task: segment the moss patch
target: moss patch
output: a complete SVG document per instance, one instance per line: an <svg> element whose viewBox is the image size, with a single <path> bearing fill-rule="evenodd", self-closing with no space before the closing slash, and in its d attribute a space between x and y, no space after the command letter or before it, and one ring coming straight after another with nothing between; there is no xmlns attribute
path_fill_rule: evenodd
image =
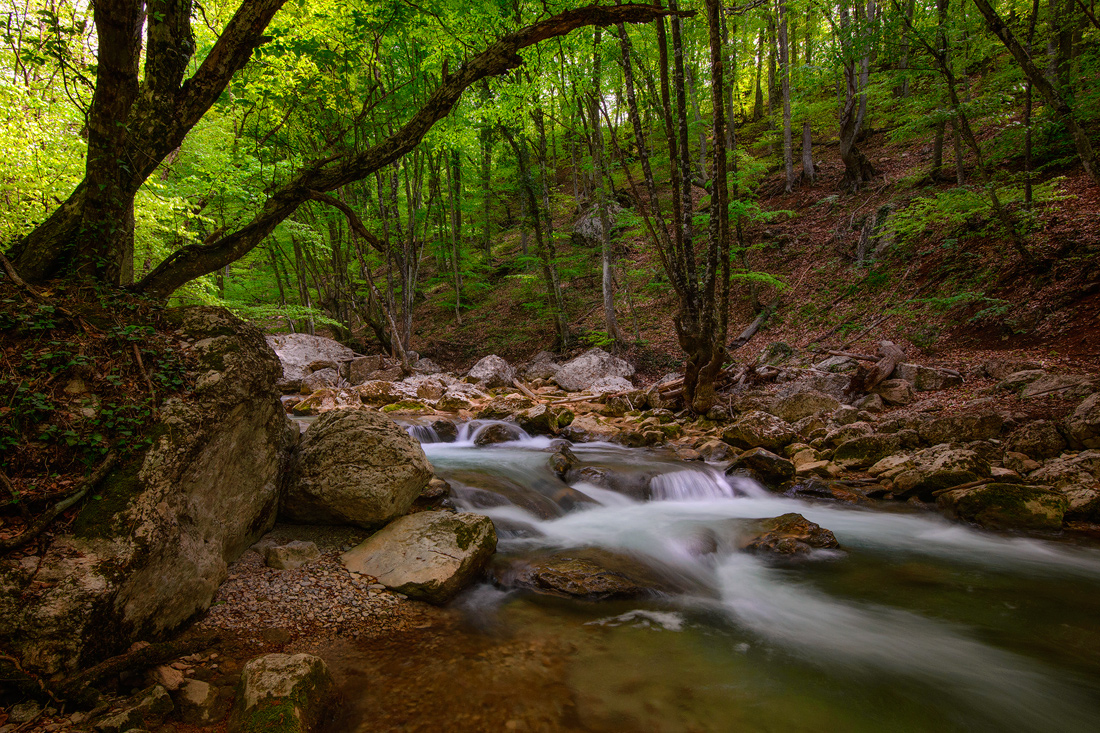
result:
<svg viewBox="0 0 1100 733"><path fill-rule="evenodd" d="M402 401L386 405L382 409L382 411L387 413L401 411L425 411L429 409L427 406L419 402L411 401Z"/></svg>
<svg viewBox="0 0 1100 733"><path fill-rule="evenodd" d="M73 526L73 534L78 537L88 538L99 537L108 537L116 535L115 518L127 509L131 500L143 490L144 486L138 475L144 460L144 454L132 458L105 478L86 501Z"/></svg>

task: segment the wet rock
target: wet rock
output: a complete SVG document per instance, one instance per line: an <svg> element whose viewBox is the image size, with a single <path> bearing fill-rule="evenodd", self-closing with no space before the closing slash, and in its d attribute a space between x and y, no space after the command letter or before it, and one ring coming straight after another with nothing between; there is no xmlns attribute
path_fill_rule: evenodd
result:
<svg viewBox="0 0 1100 733"><path fill-rule="evenodd" d="M324 661L317 657L306 654L269 654L249 661L242 670L237 697L228 725L228 733L266 733L274 731L293 733L307 733L319 730L326 719L332 717L337 688Z"/></svg>
<svg viewBox="0 0 1100 733"><path fill-rule="evenodd" d="M745 449L761 447L774 452L779 451L794 440L795 434L790 425L779 418L762 411L753 411L745 414L722 432L722 440L738 448Z"/></svg>
<svg viewBox="0 0 1100 733"><path fill-rule="evenodd" d="M567 362L550 379L563 389L570 392L587 390L599 380L610 377L628 377L634 375L634 367L627 362L611 355L599 348L594 348ZM628 385L626 389L633 388Z"/></svg>
<svg viewBox="0 0 1100 733"><path fill-rule="evenodd" d="M517 426L512 425L505 423L495 423L485 426L477 431L474 441L475 445L482 446L497 444L516 440L521 436Z"/></svg>
<svg viewBox="0 0 1100 733"><path fill-rule="evenodd" d="M512 385L512 381L516 376L515 371L504 359L496 355L487 355L477 362L470 370L467 376L470 380L490 389Z"/></svg>
<svg viewBox="0 0 1100 733"><path fill-rule="evenodd" d="M451 488L449 483L443 479L437 477L433 477L421 492L418 498L429 502L433 502L445 498L451 494Z"/></svg>
<svg viewBox="0 0 1100 733"><path fill-rule="evenodd" d="M309 364L319 361L339 363L353 359L356 355L351 349L331 339L307 334L270 334L265 337L268 344L277 356L282 368L282 377L286 379L301 379L310 374Z"/></svg>
<svg viewBox="0 0 1100 733"><path fill-rule="evenodd" d="M1033 459L1045 459L1059 455L1066 447L1065 441L1053 422L1046 420L1036 420L1024 424L1009 435L1005 443L1005 450L1021 453Z"/></svg>
<svg viewBox="0 0 1100 733"><path fill-rule="evenodd" d="M571 450L569 446L565 441L561 441L555 448L548 461L551 468L559 477L564 477L568 472L579 464L577 457Z"/></svg>
<svg viewBox="0 0 1100 733"><path fill-rule="evenodd" d="M294 540L284 545L270 545L266 547L263 553L267 566L276 569L294 569L319 559L320 553L315 543Z"/></svg>
<svg viewBox="0 0 1100 733"><path fill-rule="evenodd" d="M438 410L446 412L457 412L465 410L471 410L473 406L471 402L465 395L453 393L449 391L438 401L436 406Z"/></svg>
<svg viewBox="0 0 1100 733"><path fill-rule="evenodd" d="M753 521L737 527L737 546L741 549L752 553L776 555L781 557L804 556L818 549L836 549L840 546L832 532L796 513L789 513L777 517Z"/></svg>
<svg viewBox="0 0 1100 733"><path fill-rule="evenodd" d="M497 539L493 523L488 517L468 512L453 513L433 511L414 514L396 520L341 557L341 561L352 572L372 576L389 588L414 598L440 604L450 600L483 569L495 550Z"/></svg>
<svg viewBox="0 0 1100 733"><path fill-rule="evenodd" d="M1090 485L1069 485L1058 490L1066 497L1068 504L1064 519L1068 521L1083 521L1093 523L1100 523L1100 484Z"/></svg>
<svg viewBox="0 0 1100 733"><path fill-rule="evenodd" d="M754 448L741 453L726 470L726 475L747 475L762 484L770 488L776 488L781 484L792 479L795 473L795 466L793 462L762 448Z"/></svg>
<svg viewBox="0 0 1100 733"><path fill-rule="evenodd" d="M832 461L846 469L866 468L886 457L897 452L900 448L900 441L897 435L889 435L873 434L853 438L838 445L832 457Z"/></svg>
<svg viewBox="0 0 1100 733"><path fill-rule="evenodd" d="M307 524L348 524L369 528L377 527L406 512L432 476L432 471L418 442L386 416L372 411L357 410L328 412L317 419L305 434L280 512L288 521Z"/></svg>
<svg viewBox="0 0 1100 733"><path fill-rule="evenodd" d="M546 557L520 558L493 565L494 580L506 587L519 587L543 594L594 601L638 598L682 589L652 567L628 555L595 548L559 552Z"/></svg>
<svg viewBox="0 0 1100 733"><path fill-rule="evenodd" d="M1068 504L1066 497L1048 487L1003 483L990 483L976 488L948 491L937 498L937 506L950 517L973 522L987 528L998 529L1021 529L1060 530Z"/></svg>
<svg viewBox="0 0 1100 733"><path fill-rule="evenodd" d="M1100 392L1083 400L1066 420L1066 429L1071 442L1075 448L1100 449Z"/></svg>
<svg viewBox="0 0 1100 733"><path fill-rule="evenodd" d="M772 412L777 416L789 423L794 423L805 417L825 412L830 412L837 409L840 404L838 400L817 391L809 390L804 392L797 393L782 399L778 400Z"/></svg>
<svg viewBox="0 0 1100 733"><path fill-rule="evenodd" d="M722 441L714 440L709 440L699 445L696 449L705 461L712 462L717 462L726 461L732 459L736 453L734 449L728 444Z"/></svg>
<svg viewBox="0 0 1100 733"><path fill-rule="evenodd" d="M529 435L556 435L573 420L574 416L570 410L562 405L556 407L543 404L534 406L520 413L516 418L517 422Z"/></svg>
<svg viewBox="0 0 1100 733"><path fill-rule="evenodd" d="M458 433L458 429L453 421L446 419L437 419L430 424L438 437L440 442L448 443L453 442L457 439Z"/></svg>
<svg viewBox="0 0 1100 733"><path fill-rule="evenodd" d="M914 389L912 383L904 379L887 379L875 386L872 393L879 395L888 404L902 406L911 404L915 400Z"/></svg>

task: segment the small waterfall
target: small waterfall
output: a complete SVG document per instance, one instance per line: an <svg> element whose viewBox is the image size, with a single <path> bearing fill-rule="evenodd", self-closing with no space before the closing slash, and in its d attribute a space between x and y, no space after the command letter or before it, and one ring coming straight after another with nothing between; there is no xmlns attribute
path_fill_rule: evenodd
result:
<svg viewBox="0 0 1100 733"><path fill-rule="evenodd" d="M735 498L741 496L759 496L768 492L749 478L737 477L727 477L718 471L710 468L703 470L679 470L654 476L650 482L651 499L659 501L691 501Z"/></svg>
<svg viewBox="0 0 1100 733"><path fill-rule="evenodd" d="M420 443L425 444L438 443L445 442L438 433L431 425L415 424L410 424L405 426L406 432Z"/></svg>
<svg viewBox="0 0 1100 733"><path fill-rule="evenodd" d="M491 426L498 425L503 426L513 438L514 441L531 441L532 437L515 423L499 420L488 420L474 419L459 426L456 444L474 445L477 438L480 433Z"/></svg>

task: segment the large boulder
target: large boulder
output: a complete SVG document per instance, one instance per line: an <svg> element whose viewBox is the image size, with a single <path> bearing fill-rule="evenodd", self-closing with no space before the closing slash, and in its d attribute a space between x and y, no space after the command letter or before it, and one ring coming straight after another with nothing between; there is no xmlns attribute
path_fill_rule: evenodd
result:
<svg viewBox="0 0 1100 733"><path fill-rule="evenodd" d="M440 604L450 600L483 569L495 550L497 539L492 520L484 516L468 512L452 513L440 510L409 515L391 523L359 545L341 556L341 561L350 571L371 576L389 588L414 598Z"/></svg>
<svg viewBox="0 0 1100 733"><path fill-rule="evenodd" d="M873 393L879 395L887 404L903 406L911 404L915 398L913 384L905 379L888 379L883 381L874 387Z"/></svg>
<svg viewBox="0 0 1100 733"><path fill-rule="evenodd" d="M997 381L1003 380L1013 374L1025 371L1034 371L1041 370L1042 365L1038 362L1013 359L993 359L981 364L981 370L985 376Z"/></svg>
<svg viewBox="0 0 1100 733"><path fill-rule="evenodd" d="M779 418L762 411L752 411L742 415L739 420L726 428L722 434L722 440L729 444L742 449L761 447L773 452L778 452L795 439L795 433L789 424Z"/></svg>
<svg viewBox="0 0 1100 733"><path fill-rule="evenodd" d="M338 695L335 683L324 661L316 656L302 653L293 655L283 654L270 654L250 660L243 668L238 686L237 698L228 723L228 733L307 733L320 730L325 722L334 717L334 702Z"/></svg>
<svg viewBox="0 0 1100 733"><path fill-rule="evenodd" d="M1080 398L1096 392L1096 378L1088 375L1060 374L1047 374L1031 382L1020 391L1020 398L1026 399L1049 396L1070 397Z"/></svg>
<svg viewBox="0 0 1100 733"><path fill-rule="evenodd" d="M901 446L901 442L897 435L872 434L853 438L839 444L833 453L832 460L835 464L847 469L859 469L868 467L897 452Z"/></svg>
<svg viewBox="0 0 1100 733"><path fill-rule="evenodd" d="M948 416L921 423L917 427L921 441L931 445L953 442L967 442L999 438L1005 420L1000 415L991 412Z"/></svg>
<svg viewBox="0 0 1100 733"><path fill-rule="evenodd" d="M949 491L940 495L937 500L938 507L951 517L973 522L982 526L994 529L1021 529L1060 530L1068 505L1067 497L1046 487L1006 483L991 483L974 488Z"/></svg>
<svg viewBox="0 0 1100 733"><path fill-rule="evenodd" d="M995 392L1012 392L1019 393L1029 385L1043 377L1049 376L1048 373L1041 369L1029 369L1010 373L1001 378L999 382L991 389Z"/></svg>
<svg viewBox="0 0 1100 733"><path fill-rule="evenodd" d="M565 406L552 406L540 404L523 411L516 416L516 420L520 427L529 434L556 435L573 421L574 413Z"/></svg>
<svg viewBox="0 0 1100 733"><path fill-rule="evenodd" d="M417 387L401 382L393 382L381 380L371 380L361 384L353 389L358 394L362 403L374 406L383 406L418 399L418 392Z"/></svg>
<svg viewBox="0 0 1100 733"><path fill-rule="evenodd" d="M608 353L599 348L594 348L565 363L550 379L566 391L574 392L586 390L601 379L609 377L631 377L635 370L631 364Z"/></svg>
<svg viewBox="0 0 1100 733"><path fill-rule="evenodd" d="M1039 460L1053 457L1061 454L1066 447L1066 442L1054 423L1048 420L1037 420L1026 423L1015 430L1008 437L1005 444L1005 450L1024 454L1030 458Z"/></svg>
<svg viewBox="0 0 1100 733"><path fill-rule="evenodd" d="M302 378L311 373L310 364L319 361L330 361L336 363L347 362L355 358L355 351L332 339L306 334L269 334L266 338L269 345L277 356L282 367L282 377L289 380Z"/></svg>
<svg viewBox="0 0 1100 733"><path fill-rule="evenodd" d="M227 573L227 567L274 524L282 471L299 431L286 417L274 386L281 367L261 332L220 308L186 308L166 312L195 354L195 389L189 397L166 400L150 433L152 446L127 456L97 484L95 501L89 501L66 532L41 543L42 552L15 566L0 564L0 646L17 651L25 667L48 675L86 665L125 649L131 642L171 630L208 606Z"/></svg>
<svg viewBox="0 0 1100 733"><path fill-rule="evenodd" d="M1082 401L1074 411L1066 420L1066 428L1070 439L1074 446L1079 448L1094 449L1100 448L1100 393L1096 393Z"/></svg>
<svg viewBox="0 0 1100 733"><path fill-rule="evenodd" d="M824 412L831 412L841 406L838 400L830 396L814 390L803 391L777 401L772 411L777 416L789 423L794 423L805 417Z"/></svg>
<svg viewBox="0 0 1100 733"><path fill-rule="evenodd" d="M892 492L895 497L904 499L916 497L923 501L931 501L936 491L975 481L992 475L990 466L973 451L949 444L941 444L916 453L901 461L894 455L883 460L894 462L888 471L876 472L877 463L870 472L874 475L891 480L893 484Z"/></svg>
<svg viewBox="0 0 1100 733"><path fill-rule="evenodd" d="M310 524L347 524L368 528L378 527L407 512L432 476L432 470L419 443L384 414L366 410L339 410L324 414L311 425L304 435L296 464L292 471L279 515L291 522Z"/></svg>
<svg viewBox="0 0 1100 733"><path fill-rule="evenodd" d="M528 380L543 379L550 379L562 366L557 363L555 355L541 350L523 370L523 377Z"/></svg>
<svg viewBox="0 0 1100 733"><path fill-rule="evenodd" d="M322 389L330 389L339 386L340 380L340 375L337 369L327 367L312 372L304 377L300 380L300 391L302 394L309 395Z"/></svg>
<svg viewBox="0 0 1100 733"><path fill-rule="evenodd" d="M368 380L369 376L373 373L384 369L392 363L392 360L381 354L377 354L355 358L349 363L348 372L348 380L353 385L360 384Z"/></svg>
<svg viewBox="0 0 1100 733"><path fill-rule="evenodd" d="M487 355L477 362L470 370L467 375L470 380L490 389L507 386L511 386L516 375L514 369L502 358L496 355Z"/></svg>

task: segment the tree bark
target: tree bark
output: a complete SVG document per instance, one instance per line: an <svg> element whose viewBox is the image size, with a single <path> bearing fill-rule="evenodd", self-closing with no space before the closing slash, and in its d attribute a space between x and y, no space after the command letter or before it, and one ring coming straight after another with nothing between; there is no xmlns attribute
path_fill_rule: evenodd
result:
<svg viewBox="0 0 1100 733"><path fill-rule="evenodd" d="M786 0L778 0L779 25L778 33L781 93L783 108L783 148L785 179L785 190L788 194L793 191L795 180L793 161L793 154L790 88L790 68L788 38L788 21L786 7Z"/></svg>

